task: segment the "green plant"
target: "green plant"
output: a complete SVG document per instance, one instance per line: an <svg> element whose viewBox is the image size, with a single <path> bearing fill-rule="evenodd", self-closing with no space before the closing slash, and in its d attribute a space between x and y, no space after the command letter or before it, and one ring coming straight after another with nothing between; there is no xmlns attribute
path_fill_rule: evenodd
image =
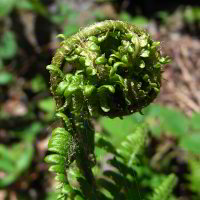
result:
<svg viewBox="0 0 200 200"><path fill-rule="evenodd" d="M126 12L121 12L119 17L120 19L121 20L129 22L129 23L141 26L144 26L148 24L148 19L143 16L138 15L133 17L128 13Z"/></svg>
<svg viewBox="0 0 200 200"><path fill-rule="evenodd" d="M187 6L184 10L183 16L184 14L184 19L188 24L192 24L196 22L199 23L200 17L200 7L196 6Z"/></svg>
<svg viewBox="0 0 200 200"><path fill-rule="evenodd" d="M98 134L96 134L97 140L95 144L95 132L91 122L91 117L106 116L112 118L125 116L140 111L150 104L156 97L160 90L162 66L170 60L166 57L162 57L158 49L160 42L153 41L148 33L144 30L124 22L108 20L87 27L71 37L59 36L64 39L61 44L54 57L51 64L46 67L50 72L51 91L56 102L57 111L56 115L61 121L60 126L53 130L52 136L49 142L48 149L51 154L44 159L52 165L49 170L56 173L56 179L59 183L58 187L59 193L58 199L133 199L135 190L128 190L126 195L126 189L122 183L135 185L135 172L133 167L136 162L136 155L141 152L144 145L145 137L143 129L139 129L138 134L129 135L127 140L123 143L119 151L107 140L102 139L98 140ZM114 183L104 179L96 180L92 169L95 165L96 161L94 153L94 149L95 145L115 155L110 161L111 165L119 172L112 171L106 174L107 177L112 177ZM158 190L162 192L168 190L167 186L176 179L172 174L162 188ZM157 199L155 194L151 199ZM70 65L73 66L70 72ZM168 192L164 198L167 198Z"/></svg>
<svg viewBox="0 0 200 200"><path fill-rule="evenodd" d="M12 82L14 79L14 75L9 72L8 72L4 69L4 65L3 60L9 59L13 58L16 54L17 50L17 44L13 32L9 31L6 32L2 34L2 37L0 34L0 85L5 85Z"/></svg>
<svg viewBox="0 0 200 200"><path fill-rule="evenodd" d="M1 0L0 3L0 20L6 16L15 8L25 10L32 10L46 17L48 17L48 12L44 6L41 2L40 0L21 0L20 2L15 0Z"/></svg>
<svg viewBox="0 0 200 200"><path fill-rule="evenodd" d="M200 152L199 148L200 142L200 134L199 136L200 128L199 123L200 117L200 113L194 113L191 117L187 117L184 113L176 109L168 108L158 105L151 105L144 111L145 115L143 120L147 123L152 136L162 141L164 136L166 145L160 145L166 147L154 154L154 158L159 158L154 160L154 164L152 165L159 167L160 170L164 171L164 168L168 170L174 168L172 161L178 158L183 163L187 166L188 172L184 174L185 184L182 180L182 185L192 191L191 199L199 199L199 188L200 178L199 174L200 164ZM170 137L176 144L170 143ZM167 143L166 137L169 139ZM163 159L163 154L166 159Z"/></svg>
<svg viewBox="0 0 200 200"><path fill-rule="evenodd" d="M199 123L198 123L200 119L200 114L198 113L194 113L190 118L185 116L184 113L183 113L176 109L171 109L158 105L152 105L144 111L145 115L145 119L144 121L149 124L149 128L152 133L153 136L159 138L164 134L168 136L172 136L178 140L179 142L179 146L185 151L194 154L198 155L200 152L199 148L198 148L200 144L200 137L199 133L200 129Z"/></svg>
<svg viewBox="0 0 200 200"><path fill-rule="evenodd" d="M3 178L0 178L0 188L2 188L7 187L13 183L27 170L31 163L34 155L34 147L32 144L34 140L35 142L36 136L41 131L42 127L41 123L37 122L35 122L30 125L23 130L16 132L12 133L17 137L20 142L14 143L11 147L7 148L5 144L0 144L0 172L4 175Z"/></svg>

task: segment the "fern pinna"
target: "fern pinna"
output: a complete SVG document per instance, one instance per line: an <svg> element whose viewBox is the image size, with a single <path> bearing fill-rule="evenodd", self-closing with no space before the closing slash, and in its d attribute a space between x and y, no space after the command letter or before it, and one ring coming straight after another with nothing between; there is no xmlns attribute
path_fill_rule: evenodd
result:
<svg viewBox="0 0 200 200"><path fill-rule="evenodd" d="M60 192L58 199L107 199L99 190L92 171L92 167L95 166L94 143L94 137L95 133L90 121L92 117L105 116L112 118L125 116L141 110L152 102L159 92L161 84L161 78L162 66L168 62L168 57L162 57L158 47L160 43L152 40L149 34L144 30L122 21L107 20L87 27L70 37L58 35L63 39L51 63L47 68L50 72L51 91L56 102L57 110L56 116L61 119L61 126L53 130L52 136L49 142L48 149L50 153L45 160L52 165L49 170L56 173L56 179L59 183L58 188Z"/></svg>

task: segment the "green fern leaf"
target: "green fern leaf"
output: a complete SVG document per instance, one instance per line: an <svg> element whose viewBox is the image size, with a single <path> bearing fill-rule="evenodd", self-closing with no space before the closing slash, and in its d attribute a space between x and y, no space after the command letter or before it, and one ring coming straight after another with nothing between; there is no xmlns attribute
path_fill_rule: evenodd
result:
<svg viewBox="0 0 200 200"><path fill-rule="evenodd" d="M121 146L117 151L123 158L128 167L130 167L137 163L137 156L143 152L145 146L146 136L145 128L143 126L139 126L134 133L127 136L127 139L121 143Z"/></svg>
<svg viewBox="0 0 200 200"><path fill-rule="evenodd" d="M177 179L175 175L174 174L170 174L161 184L158 188L156 188L153 194L149 199L150 200L169 200L171 197L170 196L177 182Z"/></svg>

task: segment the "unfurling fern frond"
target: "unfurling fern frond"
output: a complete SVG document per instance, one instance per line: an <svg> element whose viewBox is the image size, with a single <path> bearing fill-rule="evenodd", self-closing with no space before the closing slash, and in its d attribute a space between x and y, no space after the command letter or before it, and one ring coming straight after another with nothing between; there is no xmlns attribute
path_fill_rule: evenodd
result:
<svg viewBox="0 0 200 200"><path fill-rule="evenodd" d="M151 200L170 200L171 196L171 194L177 182L177 179L175 175L173 174L169 174L171 175L168 175L158 188L155 189L154 194L148 199Z"/></svg>
<svg viewBox="0 0 200 200"><path fill-rule="evenodd" d="M60 187L61 193L60 199L76 199L78 194L80 198L89 199L94 199L102 197L98 190L91 168L95 165L94 144L94 130L90 121L91 117L94 116L122 117L138 111L150 104L156 97L159 92L161 84L161 76L162 66L168 62L168 58L162 56L158 48L160 42L155 42L145 30L138 28L133 25L120 21L107 20L90 26L83 29L71 37L59 36L64 39L52 60L52 63L46 67L50 72L51 91L56 102L57 110L57 116L62 120L62 127L54 130L49 143L49 151L54 154L47 156L46 161L52 164L51 171L56 172L57 178L61 183ZM75 185L70 182L69 171L77 176ZM125 144L122 155L125 159L127 157L125 148L130 148ZM132 158L129 161L130 166L136 155L131 154ZM73 69L67 74L69 63ZM111 151L113 151L112 146L106 146ZM125 171L130 167L124 165ZM127 140L132 143L132 137Z"/></svg>

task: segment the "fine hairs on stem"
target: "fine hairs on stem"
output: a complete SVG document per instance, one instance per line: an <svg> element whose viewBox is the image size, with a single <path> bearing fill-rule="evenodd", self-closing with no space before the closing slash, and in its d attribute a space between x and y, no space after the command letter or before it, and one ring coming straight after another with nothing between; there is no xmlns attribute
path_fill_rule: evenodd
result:
<svg viewBox="0 0 200 200"><path fill-rule="evenodd" d="M56 102L57 110L56 115L61 121L60 127L54 128L48 147L49 155L46 156L45 161L51 164L49 170L56 173L56 179L59 183L57 187L59 192L58 199L66 200L95 199L110 199L101 192L93 174L92 169L95 165L95 157L94 153L95 141L95 132L90 121L92 117L105 116L112 118L125 116L140 111L154 100L160 91L161 83L161 74L163 65L169 62L168 57L163 57L158 49L160 42L153 41L150 35L144 30L135 26L121 21L107 20L102 22L96 23L81 30L70 37L59 35L63 40L56 52L51 64L46 67L50 72L51 92ZM65 73L69 68L73 69L69 72Z"/></svg>

